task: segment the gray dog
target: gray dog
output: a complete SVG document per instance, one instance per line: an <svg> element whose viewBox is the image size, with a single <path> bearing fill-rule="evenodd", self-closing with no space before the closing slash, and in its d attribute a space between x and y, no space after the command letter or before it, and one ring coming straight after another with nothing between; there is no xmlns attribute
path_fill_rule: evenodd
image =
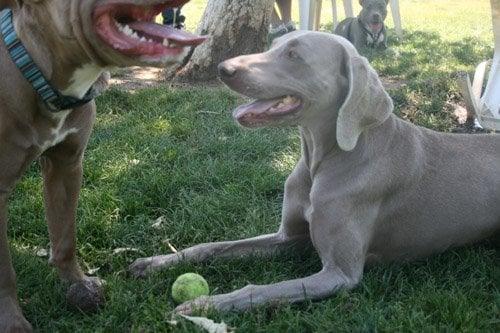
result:
<svg viewBox="0 0 500 333"><path fill-rule="evenodd" d="M241 125L252 128L278 125L299 126L302 143L302 156L286 182L281 225L277 233L236 241L201 244L173 254L136 260L130 270L137 276L184 261L199 262L215 257L246 256L253 254L271 254L278 249L287 249L290 245L313 244L324 266L320 272L307 277L266 285L250 285L230 293L199 298L179 306L176 310L187 314L199 306L212 306L219 310L243 310L259 304L277 301L293 302L328 297L340 288L351 288L360 282L365 265L380 262L415 259L500 234L500 136L445 134L416 126L393 115L393 103L383 87L376 72L345 38L325 33L300 31L288 34L276 40L271 49L264 53L243 56L228 60L219 66L222 79L231 89L257 100L237 108L233 115Z"/></svg>
<svg viewBox="0 0 500 333"><path fill-rule="evenodd" d="M338 24L335 30L335 33L342 36L350 41L355 46L358 51L365 47L382 48L387 48L387 35L384 23L384 21L387 15L387 5L389 0L359 0L362 9L358 17L354 18L347 18Z"/></svg>

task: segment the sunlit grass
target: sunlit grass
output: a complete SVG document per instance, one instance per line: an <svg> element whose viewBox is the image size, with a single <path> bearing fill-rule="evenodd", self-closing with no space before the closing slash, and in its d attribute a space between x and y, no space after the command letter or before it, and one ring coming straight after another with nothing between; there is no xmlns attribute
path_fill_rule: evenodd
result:
<svg viewBox="0 0 500 333"><path fill-rule="evenodd" d="M36 250L49 245L44 217L39 166L33 165L19 184L10 202L10 238L18 280L21 303L26 316L40 332L162 332L166 331L193 332L193 326L183 323L176 330L166 323L174 306L169 296L171 284L180 273L195 271L204 275L217 293L230 291L250 283L269 283L311 274L322 267L314 252L280 254L270 259L220 260L204 265L181 265L141 281L133 280L124 271L134 257L168 252L167 240L178 249L202 242L248 237L276 230L279 224L284 181L299 157L300 143L296 129L244 130L234 124L229 112L243 100L222 87L176 89L164 85L131 93L113 87L98 99L98 120L86 154L84 181L78 213L79 254L85 270L99 268L97 274L107 280L107 306L97 314L86 315L67 309L63 289L55 273L46 263L47 259L35 256ZM344 291L322 302L307 302L300 305L260 308L241 314L213 314L213 318L224 321L244 332L430 331L500 331L498 282L500 277L498 255L493 246L485 245L453 251L419 262L375 267L367 270L362 283L352 291ZM445 103L460 101L454 78L458 70L472 71L476 63L492 55L489 1L409 1L401 0L405 38L401 41L392 40L388 52L366 54L376 69L386 78L393 78L403 84L389 91L395 102L397 114L418 124L447 132L455 124ZM193 28L201 15L205 1L192 1L185 9L189 28ZM113 255L113 248L134 247L141 251ZM328 28L330 1L325 1L324 22ZM165 222L159 230L150 226L162 215Z"/></svg>

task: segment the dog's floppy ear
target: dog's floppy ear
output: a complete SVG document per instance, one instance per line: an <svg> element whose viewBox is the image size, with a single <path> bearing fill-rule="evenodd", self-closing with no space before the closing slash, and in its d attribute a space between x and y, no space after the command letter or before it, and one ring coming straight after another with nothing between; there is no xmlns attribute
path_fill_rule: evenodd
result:
<svg viewBox="0 0 500 333"><path fill-rule="evenodd" d="M391 99L384 89L375 70L371 67L366 58L355 55L346 55L346 71L348 76L349 86L349 90L346 98L339 111L337 122L336 131L337 141L340 148L345 151L350 151L354 149L359 137L364 130L378 125L385 121L390 115L393 109L393 104Z"/></svg>

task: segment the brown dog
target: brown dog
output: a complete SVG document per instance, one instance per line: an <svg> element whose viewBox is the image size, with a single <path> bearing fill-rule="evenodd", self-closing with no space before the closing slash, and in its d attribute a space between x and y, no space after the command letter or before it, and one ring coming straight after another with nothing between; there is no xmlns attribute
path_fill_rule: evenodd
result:
<svg viewBox="0 0 500 333"><path fill-rule="evenodd" d="M143 65L174 66L181 62L191 46L199 45L204 38L152 23L154 17L167 7L178 7L189 0L0 0L3 20L0 42L0 72L4 80L0 80L0 332L31 332L31 327L22 314L16 297L15 276L7 243L7 200L16 183L31 162L40 157L43 172L45 205L51 244L50 263L57 267L61 278L73 284L72 289L88 290L92 294L99 294L100 281L85 276L77 262L75 254L75 214L82 176L82 158L95 118L95 106L91 87L107 68L117 66ZM35 69L39 71L48 85L37 88L39 81L29 84ZM32 59L32 63L15 56L21 49L21 43ZM45 88L60 96L57 100L48 99ZM77 299L72 302L84 307Z"/></svg>

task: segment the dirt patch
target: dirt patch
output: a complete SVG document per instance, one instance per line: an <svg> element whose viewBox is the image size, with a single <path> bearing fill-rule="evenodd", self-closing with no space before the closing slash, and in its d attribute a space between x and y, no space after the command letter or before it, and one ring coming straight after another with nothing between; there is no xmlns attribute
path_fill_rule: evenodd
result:
<svg viewBox="0 0 500 333"><path fill-rule="evenodd" d="M216 87L221 86L220 81L214 80L209 82L195 83L189 83L171 82L166 79L167 75L166 70L162 68L148 67L133 67L131 68L114 70L111 76L110 85L119 87L125 89L123 90L135 91L140 89L153 87L162 84L169 83L176 87L184 88L193 87ZM392 90L399 89L407 85L407 81L396 77L380 77L383 85L387 90Z"/></svg>
<svg viewBox="0 0 500 333"><path fill-rule="evenodd" d="M380 79L385 89L390 90L394 90L399 89L407 85L407 81L397 77L384 76L380 76Z"/></svg>
<svg viewBox="0 0 500 333"><path fill-rule="evenodd" d="M116 86L128 91L135 91L140 89L153 87L165 82L165 71L163 68L147 67L130 67L132 68L114 70L112 74L109 82L111 87Z"/></svg>
<svg viewBox="0 0 500 333"><path fill-rule="evenodd" d="M164 68L146 67L132 67L130 68L114 70L109 81L110 87L118 87L124 90L133 92L141 89L154 87L163 84L169 84L174 87L180 88L199 87L212 88L222 86L221 82L217 80L209 81L211 82L189 83L173 82L167 79L167 73Z"/></svg>

